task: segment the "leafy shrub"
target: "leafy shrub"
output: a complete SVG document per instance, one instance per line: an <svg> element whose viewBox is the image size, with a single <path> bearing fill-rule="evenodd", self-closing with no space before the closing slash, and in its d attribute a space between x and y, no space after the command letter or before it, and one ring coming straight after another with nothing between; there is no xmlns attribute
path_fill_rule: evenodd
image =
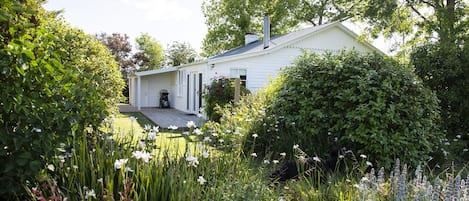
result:
<svg viewBox="0 0 469 201"><path fill-rule="evenodd" d="M342 52L337 55L329 54L322 55L314 54L305 54L298 59L293 67L286 68L267 89L254 95L256 98L246 98L235 108L226 107L219 127L224 128L237 127L246 139L244 147L258 154L271 154L276 155L280 152L285 152L291 156L293 151L292 146L298 144L309 155L316 155L324 159L332 157L328 155L331 149L345 147L359 154L367 155L371 161L375 161L381 166L389 167L396 157L415 164L426 159L439 145L442 137L437 126L439 116L436 96L420 82L411 70L400 65L395 61L379 55L360 55L356 52Z"/></svg>
<svg viewBox="0 0 469 201"><path fill-rule="evenodd" d="M439 118L437 98L429 89L425 88L421 82L410 69L402 66L395 61L376 54L361 55L356 52L341 52L337 54L305 54L298 59L293 67L286 69L276 96L269 102L269 106L266 116L274 118L279 130L270 135L278 135L281 140L276 142L271 142L271 150L291 150L292 144L298 144L310 153L315 153L322 157L333 147L346 147L357 153L368 155L372 161L377 161L380 166L390 167L391 163L398 157L405 161L417 163L428 158L428 154L432 152L441 140L441 135L437 127L437 122Z"/></svg>
<svg viewBox="0 0 469 201"><path fill-rule="evenodd" d="M469 158L467 150L469 143L469 99L467 98L469 94L469 88L467 85L469 78L469 46L465 45L458 47L443 47L439 44L429 44L416 48L411 57L411 63L414 65L416 73L428 87L435 91L440 101L441 112L443 129L446 133L448 147L446 149L452 153L463 162L466 162Z"/></svg>
<svg viewBox="0 0 469 201"><path fill-rule="evenodd" d="M0 188L0 197L7 198L21 193L21 187L25 181L33 178L51 157L60 143L75 135L82 135L85 128L89 130L96 129L104 118L110 111L111 105L121 96L115 91L121 91L122 83L115 62L106 49L91 37L80 31L72 29L58 20L51 14L44 11L39 4L43 1L31 0L24 1L3 1L0 13L0 30L1 34L0 47L0 79L2 83L9 83L1 85L0 108L0 162L0 182L4 188Z"/></svg>
<svg viewBox="0 0 469 201"><path fill-rule="evenodd" d="M228 78L220 77L222 78L217 78L212 80L211 84L206 87L206 92L204 96L205 102L205 111L207 115L210 120L218 122L221 116L220 112L217 111L217 107L223 108L227 104L234 100L235 84L233 80ZM240 94L243 95L249 93L249 92L245 87L241 85Z"/></svg>

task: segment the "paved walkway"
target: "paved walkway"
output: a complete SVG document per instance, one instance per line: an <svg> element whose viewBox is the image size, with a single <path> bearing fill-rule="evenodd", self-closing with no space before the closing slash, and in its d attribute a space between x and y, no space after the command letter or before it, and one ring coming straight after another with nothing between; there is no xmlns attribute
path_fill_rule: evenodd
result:
<svg viewBox="0 0 469 201"><path fill-rule="evenodd" d="M188 114L184 112L175 109L169 108L171 109L165 109L153 107L142 107L140 111L137 110L137 108L129 105L119 105L120 112L140 112L144 115L149 119L162 128L166 129L170 126L176 126L182 129L186 129L187 127L186 125L188 121L193 121L197 125L199 125L199 119L196 115L192 114Z"/></svg>

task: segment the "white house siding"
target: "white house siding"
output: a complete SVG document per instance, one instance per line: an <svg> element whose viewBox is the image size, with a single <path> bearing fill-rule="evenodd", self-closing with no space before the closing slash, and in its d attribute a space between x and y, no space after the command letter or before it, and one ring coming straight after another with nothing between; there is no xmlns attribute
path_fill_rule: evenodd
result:
<svg viewBox="0 0 469 201"><path fill-rule="evenodd" d="M176 84L174 78L173 72L163 73L159 74L143 76L140 77L141 89L141 95L138 97L141 97L140 104L141 107L159 107L160 91L164 89L169 90L170 94L169 98L170 104L174 98L174 94L172 93L174 89Z"/></svg>
<svg viewBox="0 0 469 201"><path fill-rule="evenodd" d="M246 69L247 81L246 85L249 90L254 92L262 88L268 83L270 79L276 77L276 76L280 69L290 64L299 53L301 51L293 51L289 49L282 49L269 54L256 56L233 61L224 62L220 63L215 63L215 67L209 71L209 75L211 78L221 76L230 77L230 69Z"/></svg>
<svg viewBox="0 0 469 201"><path fill-rule="evenodd" d="M269 53L251 57L246 57L241 59L218 63L214 60L214 69L210 68L208 74L210 79L211 78L222 76L229 77L230 75L230 69L234 68L247 70L247 88L251 91L255 92L269 83L269 80L276 77L279 71L287 66L293 65L296 58L302 54L304 50L311 52L323 53L327 51L335 51L353 47L357 50L363 52L371 52L372 50L361 43L357 42L353 36L348 34L337 27L328 29L309 37L275 51Z"/></svg>
<svg viewBox="0 0 469 201"><path fill-rule="evenodd" d="M199 82L198 78L200 73L202 74L203 83L202 84L202 88L208 82L206 74L207 70L207 62L197 63L192 65L184 66L179 69L179 73L183 73L182 90L179 94L178 88L179 80L178 72L174 72L175 86L173 93L175 95L173 107L178 110L190 113L198 113L198 109L202 106L198 103L199 97ZM190 92L189 101L189 109L187 109L187 92L189 86L189 94ZM194 74L196 77L196 85L194 88ZM187 75L189 75L189 84L188 86ZM196 102L194 107L194 101Z"/></svg>
<svg viewBox="0 0 469 201"><path fill-rule="evenodd" d="M348 34L338 27L333 27L317 33L312 37L307 38L286 47L304 49L309 51L320 52L339 50L346 48L351 49L353 46L357 51L362 52L371 52L372 50L368 47L363 44L358 42L352 35Z"/></svg>

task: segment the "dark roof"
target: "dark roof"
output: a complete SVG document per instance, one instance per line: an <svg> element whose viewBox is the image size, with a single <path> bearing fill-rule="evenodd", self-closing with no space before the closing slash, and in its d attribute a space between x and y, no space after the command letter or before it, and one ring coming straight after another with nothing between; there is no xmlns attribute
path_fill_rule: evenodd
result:
<svg viewBox="0 0 469 201"><path fill-rule="evenodd" d="M329 23L331 24L326 24L307 28L289 33L277 36L272 37L269 43L269 47L265 49L268 50L273 48L279 46L315 32L323 29L337 23ZM264 50L262 40L258 40L258 41L250 43L246 45L235 48L215 56L209 59L216 59L230 56L239 55L257 52L260 52Z"/></svg>

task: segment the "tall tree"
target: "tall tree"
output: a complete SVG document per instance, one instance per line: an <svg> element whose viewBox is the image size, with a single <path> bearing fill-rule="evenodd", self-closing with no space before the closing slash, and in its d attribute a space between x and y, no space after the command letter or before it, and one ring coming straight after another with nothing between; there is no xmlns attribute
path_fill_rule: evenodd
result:
<svg viewBox="0 0 469 201"><path fill-rule="evenodd" d="M165 59L164 51L162 47L157 40L152 37L147 33L144 33L139 36L136 39L137 46L138 52L133 55L134 61L139 68L138 70L149 70L161 68L163 66Z"/></svg>
<svg viewBox="0 0 469 201"><path fill-rule="evenodd" d="M196 51L191 47L189 43L185 43L185 42L182 43L175 41L168 47L167 52L168 64L174 66L180 66L178 65L189 63L195 60L195 58L197 55Z"/></svg>
<svg viewBox="0 0 469 201"><path fill-rule="evenodd" d="M212 56L244 44L244 37L245 33L262 33L262 23L263 17L266 13L270 13L271 23L271 34L275 35L285 33L295 28L298 22L291 13L295 10L298 3L296 0L273 1L267 0L247 0L243 1L235 0L205 0L202 7L206 20L208 32L203 41L203 56Z"/></svg>
<svg viewBox="0 0 469 201"><path fill-rule="evenodd" d="M397 1L393 0L384 0L374 4L368 3L369 5L360 15L360 19L368 25L367 32L376 37L380 33L387 37L397 35L408 40L403 41L401 45L406 45L410 47L430 41L437 41L442 45L452 45L462 42L461 38L468 34L467 33L469 22L469 16L464 12L468 5L462 0L401 0ZM404 46L404 50L409 49Z"/></svg>
<svg viewBox="0 0 469 201"><path fill-rule="evenodd" d="M296 19L301 22L306 22L316 26L327 23L337 21L343 21L351 18L355 16L360 8L363 6L363 1L351 0L298 0L298 4L297 8L293 14Z"/></svg>
<svg viewBox="0 0 469 201"><path fill-rule="evenodd" d="M98 40L107 47L108 47L111 53L119 64L120 71L126 74L135 70L134 62L133 64L132 59L132 46L129 40L129 38L126 34L114 33L110 35L106 33L95 34L95 36Z"/></svg>

